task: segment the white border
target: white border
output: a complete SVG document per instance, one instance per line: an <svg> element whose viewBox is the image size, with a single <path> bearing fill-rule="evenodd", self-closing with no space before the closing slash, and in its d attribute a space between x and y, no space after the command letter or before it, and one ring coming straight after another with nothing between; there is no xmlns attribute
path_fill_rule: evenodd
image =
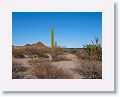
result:
<svg viewBox="0 0 120 97"><path fill-rule="evenodd" d="M12 0L6 1L6 0L1 3L0 16L0 67L0 71L1 81L0 88L4 91L114 91L114 7L113 2L112 2L108 0L101 1L95 0L28 0L30 1L24 0ZM103 75L102 79L63 79L65 80L59 79L48 80L46 79L19 79L21 80L12 79L12 52L11 54L12 48L11 49L12 42L12 12L102 12L102 61L102 71Z"/></svg>

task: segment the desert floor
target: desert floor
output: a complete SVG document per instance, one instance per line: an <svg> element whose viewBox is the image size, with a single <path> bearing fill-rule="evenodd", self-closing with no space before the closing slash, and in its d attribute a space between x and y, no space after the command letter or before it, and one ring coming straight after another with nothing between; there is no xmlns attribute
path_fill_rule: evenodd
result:
<svg viewBox="0 0 120 97"><path fill-rule="evenodd" d="M85 78L79 74L79 73L74 70L76 70L79 65L80 67L80 59L78 59L78 57L76 55L67 53L67 54L64 55L64 57L65 57L69 60L60 61L54 62L56 61L51 62L50 66L51 65L53 65L60 69L62 69L62 70L67 72L72 75L74 79L80 79ZM24 72L29 72L29 70L32 69L31 65L29 65L29 61L37 58L21 58L23 59L19 58L13 58L13 62L14 61L18 63L21 63L22 65L22 67L29 68L29 69L28 69ZM51 56L49 54L49 58L47 58L45 59L51 60Z"/></svg>

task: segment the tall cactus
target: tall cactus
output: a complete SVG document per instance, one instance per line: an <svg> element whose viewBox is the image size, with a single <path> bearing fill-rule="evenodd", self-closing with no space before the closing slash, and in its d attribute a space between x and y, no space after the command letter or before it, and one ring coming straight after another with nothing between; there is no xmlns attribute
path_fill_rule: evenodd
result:
<svg viewBox="0 0 120 97"><path fill-rule="evenodd" d="M51 45L52 53L54 53L54 27L52 27L51 32Z"/></svg>
<svg viewBox="0 0 120 97"><path fill-rule="evenodd" d="M55 48L57 48L57 42L55 40Z"/></svg>

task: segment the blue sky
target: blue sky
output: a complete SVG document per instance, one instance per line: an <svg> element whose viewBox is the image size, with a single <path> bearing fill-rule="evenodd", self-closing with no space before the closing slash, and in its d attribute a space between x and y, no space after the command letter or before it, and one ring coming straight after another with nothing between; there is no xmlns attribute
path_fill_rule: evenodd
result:
<svg viewBox="0 0 120 97"><path fill-rule="evenodd" d="M13 12L12 15L12 41L13 43L11 44L19 46L27 44L32 44L37 42L41 42L48 46L50 46L51 40L51 36L50 38L51 33L51 29L53 25L54 26L55 40L55 42L56 40L58 45L67 47L68 48L79 48L83 47L83 44L86 44L91 43L91 40L94 40L95 37L98 37L100 42L102 42L102 13L100 12Z"/></svg>

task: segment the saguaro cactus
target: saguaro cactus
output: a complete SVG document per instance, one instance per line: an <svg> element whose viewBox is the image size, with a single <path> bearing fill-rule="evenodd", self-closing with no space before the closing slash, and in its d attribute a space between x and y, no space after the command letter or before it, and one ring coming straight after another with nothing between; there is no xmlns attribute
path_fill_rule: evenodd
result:
<svg viewBox="0 0 120 97"><path fill-rule="evenodd" d="M55 48L57 48L57 42L55 40Z"/></svg>
<svg viewBox="0 0 120 97"><path fill-rule="evenodd" d="M51 45L52 53L54 53L54 27L52 27L51 32Z"/></svg>

